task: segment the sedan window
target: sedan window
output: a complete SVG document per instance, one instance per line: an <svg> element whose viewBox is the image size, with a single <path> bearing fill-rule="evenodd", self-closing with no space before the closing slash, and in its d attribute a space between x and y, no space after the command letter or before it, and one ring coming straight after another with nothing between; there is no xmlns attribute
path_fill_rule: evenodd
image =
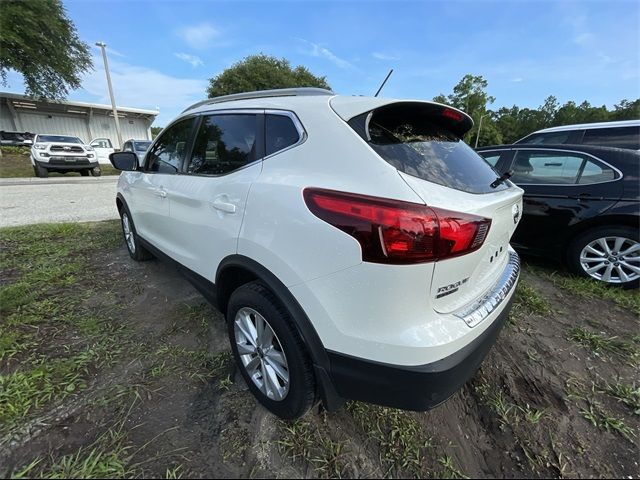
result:
<svg viewBox="0 0 640 480"><path fill-rule="evenodd" d="M544 152L518 151L514 160L512 168L514 172L511 180L517 184L576 184L582 165L585 160L584 156L577 154L561 152Z"/></svg>

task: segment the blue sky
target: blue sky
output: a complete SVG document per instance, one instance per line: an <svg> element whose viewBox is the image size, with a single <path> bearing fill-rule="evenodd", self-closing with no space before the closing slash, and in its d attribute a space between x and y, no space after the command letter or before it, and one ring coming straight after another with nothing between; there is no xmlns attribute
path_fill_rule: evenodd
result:
<svg viewBox="0 0 640 480"><path fill-rule="evenodd" d="M247 55L261 52L289 59L293 65L305 65L316 75L324 75L335 91L342 94L373 94L390 68L395 70L384 91L384 96L429 99L440 93L449 93L465 72L484 76L489 82L488 92L497 98L494 107L514 105L536 107L551 93L562 102L587 100L596 105L612 105L622 99L640 98L640 2L615 1L509 1L431 1L321 2L167 1L116 1L62 0L82 39L93 47L95 71L85 76L82 89L70 93L69 100L109 103L102 62L94 43L99 40L107 43L117 103L123 106L161 109L156 125L163 125L192 102L205 98L208 79ZM10 74L10 91L21 92L23 88L19 75Z"/></svg>

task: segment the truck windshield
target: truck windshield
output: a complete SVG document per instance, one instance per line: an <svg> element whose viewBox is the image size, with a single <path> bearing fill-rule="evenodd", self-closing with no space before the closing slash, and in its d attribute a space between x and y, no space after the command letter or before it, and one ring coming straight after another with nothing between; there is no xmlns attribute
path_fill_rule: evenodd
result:
<svg viewBox="0 0 640 480"><path fill-rule="evenodd" d="M62 143L69 143L84 144L78 137L67 136L53 135L38 135L37 142L49 143L53 143L57 142Z"/></svg>

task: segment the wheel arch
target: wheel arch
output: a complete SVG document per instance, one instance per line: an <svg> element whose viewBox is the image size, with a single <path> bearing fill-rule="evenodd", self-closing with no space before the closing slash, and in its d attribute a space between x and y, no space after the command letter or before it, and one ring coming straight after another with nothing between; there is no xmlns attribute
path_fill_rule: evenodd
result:
<svg viewBox="0 0 640 480"><path fill-rule="evenodd" d="M639 218L637 215L629 214L611 214L594 217L584 222L581 222L570 229L562 245L562 255L566 262L570 245L580 236L592 230L609 227L613 228L618 227L629 227L637 229Z"/></svg>

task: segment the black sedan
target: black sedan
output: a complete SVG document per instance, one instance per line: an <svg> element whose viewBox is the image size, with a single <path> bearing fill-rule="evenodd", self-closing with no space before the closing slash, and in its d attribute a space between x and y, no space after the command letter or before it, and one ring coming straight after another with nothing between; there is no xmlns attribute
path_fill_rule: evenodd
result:
<svg viewBox="0 0 640 480"><path fill-rule="evenodd" d="M534 145L515 144L479 148L478 153L500 173L512 171L510 180L525 190L522 220L512 240L515 247L531 253L563 261L575 273L608 283L637 288L640 282L640 153L616 148L575 145Z"/></svg>

